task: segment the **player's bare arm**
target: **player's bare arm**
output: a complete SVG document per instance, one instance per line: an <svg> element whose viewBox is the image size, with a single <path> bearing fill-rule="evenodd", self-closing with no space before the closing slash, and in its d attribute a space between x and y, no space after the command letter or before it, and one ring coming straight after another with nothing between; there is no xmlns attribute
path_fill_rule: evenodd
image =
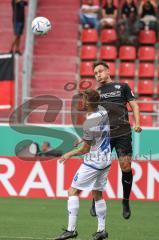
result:
<svg viewBox="0 0 159 240"><path fill-rule="evenodd" d="M129 104L133 112L134 117L135 121L134 131L139 133L143 130L142 129L140 126L140 114L138 105L136 101L129 101Z"/></svg>
<svg viewBox="0 0 159 240"><path fill-rule="evenodd" d="M76 147L83 142L83 139L77 139L79 140L75 141L73 146Z"/></svg>
<svg viewBox="0 0 159 240"><path fill-rule="evenodd" d="M60 163L62 163L66 161L68 159L74 156L77 156L85 154L89 152L90 150L90 145L91 147L90 141L84 141L83 145L77 149L73 149L72 151L68 152L62 156L59 160Z"/></svg>

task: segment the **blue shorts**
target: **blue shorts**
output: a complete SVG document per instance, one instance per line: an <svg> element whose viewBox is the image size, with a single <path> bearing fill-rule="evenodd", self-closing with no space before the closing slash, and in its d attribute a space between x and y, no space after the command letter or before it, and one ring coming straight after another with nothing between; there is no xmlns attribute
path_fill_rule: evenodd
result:
<svg viewBox="0 0 159 240"><path fill-rule="evenodd" d="M22 35L24 27L24 23L22 22L14 22L14 31L15 35L19 36Z"/></svg>

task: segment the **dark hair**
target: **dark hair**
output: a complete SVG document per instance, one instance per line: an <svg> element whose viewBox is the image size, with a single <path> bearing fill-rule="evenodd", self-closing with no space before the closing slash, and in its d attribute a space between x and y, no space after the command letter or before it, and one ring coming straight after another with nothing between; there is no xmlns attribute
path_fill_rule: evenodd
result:
<svg viewBox="0 0 159 240"><path fill-rule="evenodd" d="M107 63L103 61L96 61L95 63L94 61L93 68L94 71L95 67L99 66L97 65L102 65L108 69L109 69L109 67Z"/></svg>
<svg viewBox="0 0 159 240"><path fill-rule="evenodd" d="M86 97L86 98L91 105L91 106L95 108L96 107L99 105L100 97L99 93L95 90L91 89L87 89L82 93L84 97L85 95Z"/></svg>

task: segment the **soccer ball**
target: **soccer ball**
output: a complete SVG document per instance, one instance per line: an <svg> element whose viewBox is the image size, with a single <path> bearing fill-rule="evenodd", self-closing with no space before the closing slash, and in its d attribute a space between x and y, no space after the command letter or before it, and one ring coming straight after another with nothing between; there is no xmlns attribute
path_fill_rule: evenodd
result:
<svg viewBox="0 0 159 240"><path fill-rule="evenodd" d="M35 35L44 35L48 33L49 30L50 32L51 28L51 24L49 20L47 18L43 17L39 17L35 18L32 22L32 30Z"/></svg>

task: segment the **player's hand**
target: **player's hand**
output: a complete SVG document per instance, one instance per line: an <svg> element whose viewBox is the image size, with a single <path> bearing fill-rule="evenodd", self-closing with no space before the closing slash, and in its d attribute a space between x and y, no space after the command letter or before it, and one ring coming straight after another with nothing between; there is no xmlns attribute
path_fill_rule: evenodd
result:
<svg viewBox="0 0 159 240"><path fill-rule="evenodd" d="M68 159L70 158L69 154L67 153L62 156L61 157L58 161L59 163L63 163Z"/></svg>
<svg viewBox="0 0 159 240"><path fill-rule="evenodd" d="M134 127L134 131L140 133L142 130L142 128L138 125L137 125Z"/></svg>

